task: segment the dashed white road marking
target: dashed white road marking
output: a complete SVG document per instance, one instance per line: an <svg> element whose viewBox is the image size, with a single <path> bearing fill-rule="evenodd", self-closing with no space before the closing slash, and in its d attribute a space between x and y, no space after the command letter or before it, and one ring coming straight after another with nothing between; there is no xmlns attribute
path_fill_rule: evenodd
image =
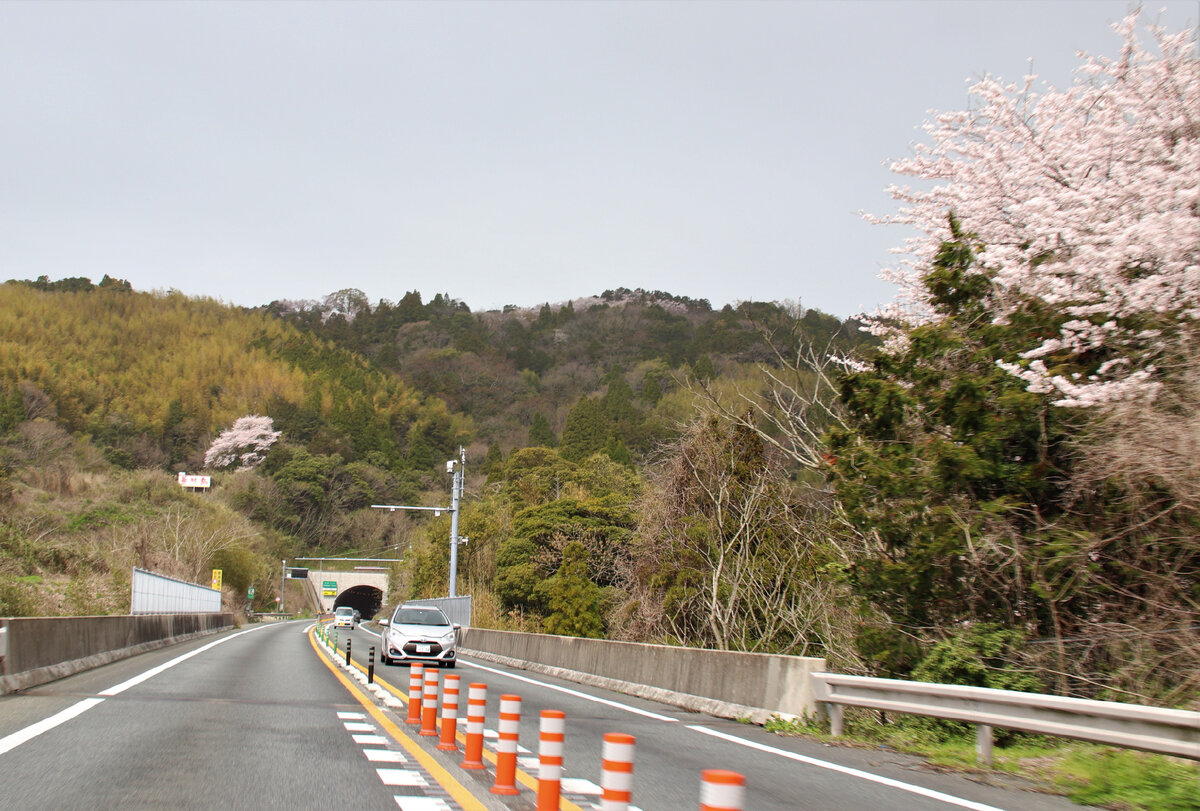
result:
<svg viewBox="0 0 1200 811"><path fill-rule="evenodd" d="M401 811L451 811L451 806L443 800L438 798L403 796L394 797Z"/></svg>
<svg viewBox="0 0 1200 811"><path fill-rule="evenodd" d="M838 764L809 757L739 737L701 726L687 726L688 729L745 746L752 749L773 754L817 767L834 771L912 793L945 803L976 811L1004 811L996 807L945 794L940 792Z"/></svg>
<svg viewBox="0 0 1200 811"><path fill-rule="evenodd" d="M353 734L352 738L356 744L365 745L387 745L388 741L385 737L377 735L367 734Z"/></svg>
<svg viewBox="0 0 1200 811"><path fill-rule="evenodd" d="M428 783L420 772L407 769L390 769L380 768L376 770L381 780L385 785L392 786L421 787L427 787Z"/></svg>

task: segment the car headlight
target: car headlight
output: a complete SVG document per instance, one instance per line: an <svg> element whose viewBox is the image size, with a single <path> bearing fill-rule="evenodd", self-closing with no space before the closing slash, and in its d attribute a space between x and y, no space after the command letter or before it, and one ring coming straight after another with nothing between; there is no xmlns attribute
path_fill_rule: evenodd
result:
<svg viewBox="0 0 1200 811"><path fill-rule="evenodd" d="M453 630L443 635L442 639L445 641L454 641L456 637L455 633Z"/></svg>

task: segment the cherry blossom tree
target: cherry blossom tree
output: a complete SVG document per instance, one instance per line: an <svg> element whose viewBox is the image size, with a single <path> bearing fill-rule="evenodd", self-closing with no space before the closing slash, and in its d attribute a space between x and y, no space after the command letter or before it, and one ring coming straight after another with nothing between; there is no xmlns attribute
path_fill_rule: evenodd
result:
<svg viewBox="0 0 1200 811"><path fill-rule="evenodd" d="M214 441L206 453L205 460L206 468L225 468L233 466L248 468L256 466L264 460L270 448L281 436L281 432L273 430L273 422L270 417L251 415L237 419L232 427L221 433Z"/></svg>
<svg viewBox="0 0 1200 811"><path fill-rule="evenodd" d="M1016 357L995 359L1004 369L1024 380L1031 391L1056 395L1055 405L1082 407L1156 394L1169 370L1187 366L1181 357L1193 357L1200 314L1200 72L1195 27L1172 35L1160 26L1147 26L1157 51L1146 50L1137 37L1138 11L1113 26L1124 42L1119 58L1081 56L1074 83L1067 90L1036 89L1034 74L1013 85L988 77L970 87L974 103L969 110L937 114L923 126L931 142L915 145L913 156L895 163L892 171L924 182L890 187L889 193L902 204L897 214L867 219L910 226L921 232L895 251L905 256L898 266L881 274L901 288L894 303L874 313L874 331L902 343L909 328L938 319L923 280L943 244L956 239L955 226L977 243L978 271L989 280L988 317L1003 325L1017 312L1046 312L1045 326Z"/></svg>

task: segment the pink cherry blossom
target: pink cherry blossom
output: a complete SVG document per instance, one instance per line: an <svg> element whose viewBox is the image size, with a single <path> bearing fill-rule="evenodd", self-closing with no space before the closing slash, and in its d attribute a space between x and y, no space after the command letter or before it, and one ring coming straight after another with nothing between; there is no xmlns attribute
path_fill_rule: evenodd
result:
<svg viewBox="0 0 1200 811"><path fill-rule="evenodd" d="M924 181L917 186L894 185L888 191L902 204L898 214L868 220L912 226L921 232L895 251L905 258L881 275L900 286L896 300L873 314L873 332L902 341L905 328L938 318L920 281L942 243L951 238L948 217L951 213L981 246L978 271L992 276L991 315L1000 324L1033 300L1050 305L1064 316L1057 335L1030 347L1017 358L1000 359L1002 367L1026 381L1031 389L1056 394L1058 406L1088 406L1154 393L1160 385L1158 361L1172 338L1195 328L1200 317L1200 72L1195 27L1172 35L1160 26L1147 26L1158 52L1147 51L1136 36L1138 11L1113 26L1124 42L1119 58L1083 57L1071 87L1037 91L1033 75L1014 85L988 77L971 86L971 109L937 114L923 126L930 142L914 145L915 155L893 164L893 172ZM1077 377L1057 372L1042 361L1052 355L1078 358L1087 352L1102 359Z"/></svg>
<svg viewBox="0 0 1200 811"><path fill-rule="evenodd" d="M233 466L244 468L254 467L265 459L270 448L282 434L273 430L273 421L270 417L251 415L237 419L232 427L221 433L214 441L206 453L205 460L205 468L225 468Z"/></svg>

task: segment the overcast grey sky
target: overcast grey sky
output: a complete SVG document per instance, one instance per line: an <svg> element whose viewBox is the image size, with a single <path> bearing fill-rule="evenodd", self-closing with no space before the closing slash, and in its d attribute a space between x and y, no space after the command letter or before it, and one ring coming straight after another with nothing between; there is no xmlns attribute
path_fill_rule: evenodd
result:
<svg viewBox="0 0 1200 811"><path fill-rule="evenodd" d="M249 306L359 287L372 302L419 289L426 300L443 291L479 310L565 301L625 285L708 299L717 307L734 301L794 299L841 317L876 307L894 294L876 275L905 234L861 221L858 211L890 211L888 161L906 155L928 110L964 108L968 81L987 72L1018 82L1029 68L1057 87L1070 83L1078 49L1116 56L1120 43L1109 27L1130 5L1106 0L971 2L684 2L91 2L0 2L0 279L114 275L142 290L173 289ZM1148 14L1174 31L1196 23L1200 3L1159 1Z"/></svg>

